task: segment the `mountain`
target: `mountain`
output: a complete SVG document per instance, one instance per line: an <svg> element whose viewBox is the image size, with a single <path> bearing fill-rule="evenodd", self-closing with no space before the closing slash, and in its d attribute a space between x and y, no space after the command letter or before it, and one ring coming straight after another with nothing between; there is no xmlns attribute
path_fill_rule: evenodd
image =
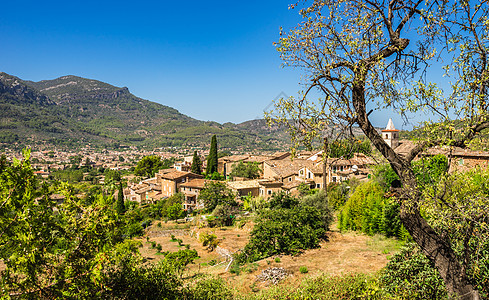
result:
<svg viewBox="0 0 489 300"><path fill-rule="evenodd" d="M286 140L276 137L278 132L285 133L280 129L266 130L264 120L247 122L237 125L230 123L223 124L200 121L180 113L176 109L134 96L127 87L116 87L100 81L73 76L65 76L52 80L45 80L37 82L25 81L5 73L0 73L0 143L17 143L21 145L42 143L59 146L75 147L89 143L96 146L116 147L120 145L161 147L166 146L204 146L208 144L213 133L217 135L220 148L276 150L285 147ZM258 122L259 126L251 126Z"/></svg>

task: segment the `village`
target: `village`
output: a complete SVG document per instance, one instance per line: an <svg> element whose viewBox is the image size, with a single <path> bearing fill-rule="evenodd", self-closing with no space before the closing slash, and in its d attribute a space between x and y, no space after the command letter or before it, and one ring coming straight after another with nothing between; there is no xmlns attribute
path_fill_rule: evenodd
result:
<svg viewBox="0 0 489 300"><path fill-rule="evenodd" d="M37 176L47 179L53 171L62 170L74 164L78 166L89 166L95 169L115 170L126 174L127 184L123 190L124 201L132 201L142 204L152 204L179 193L183 195L183 209L188 212L204 209L203 203L199 199L200 191L213 179L207 179L202 175L191 172L193 158L186 149L158 149L151 151L142 151L133 147L122 150L108 150L96 151L88 145L75 153L66 151L47 150L31 152L31 162ZM313 189L322 189L326 185L343 182L354 178L361 182L370 179L372 175L372 167L382 162L377 158L360 153L353 153L351 158L329 158L324 160L322 151L300 151L294 155L287 151L268 154L231 154L218 158L217 170L226 186L240 199L245 196L269 198L276 193L282 192L295 196L299 195L301 185ZM450 170L468 170L478 165L485 167L489 164L489 153L457 148L453 149L431 148L417 156L420 157L451 153ZM175 162L168 168L159 170L154 177L148 178L133 175L134 168L140 159L147 156L155 156ZM414 146L414 142L407 140L400 140L399 131L390 119L386 128L381 130L382 138L401 156L407 155ZM259 168L256 178L229 176L239 163L253 164ZM202 165L202 172L206 170L206 157L209 153L209 149L191 149L197 152ZM20 160L21 154L5 149L6 156L10 160L15 157ZM104 184L105 176L100 174L95 181L99 184Z"/></svg>

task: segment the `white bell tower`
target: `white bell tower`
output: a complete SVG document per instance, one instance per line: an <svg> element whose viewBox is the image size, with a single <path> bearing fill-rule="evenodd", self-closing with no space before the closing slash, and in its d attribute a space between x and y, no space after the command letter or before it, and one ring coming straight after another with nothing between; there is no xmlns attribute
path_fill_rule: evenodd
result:
<svg viewBox="0 0 489 300"><path fill-rule="evenodd" d="M387 127L383 130L382 131L382 136L384 140L391 148L395 149L399 144L399 130L397 130L394 126L392 119L390 118L388 122Z"/></svg>

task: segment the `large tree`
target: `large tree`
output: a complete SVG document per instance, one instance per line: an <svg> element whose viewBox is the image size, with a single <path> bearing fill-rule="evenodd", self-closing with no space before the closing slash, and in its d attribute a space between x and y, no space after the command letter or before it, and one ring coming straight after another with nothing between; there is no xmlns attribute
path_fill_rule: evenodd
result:
<svg viewBox="0 0 489 300"><path fill-rule="evenodd" d="M202 171L201 172L202 164L200 157L197 153L197 151L194 151L192 164L191 167L191 172L195 173L200 175Z"/></svg>
<svg viewBox="0 0 489 300"><path fill-rule="evenodd" d="M256 162L245 162L241 161L238 163L234 164L233 168L230 174L228 175L232 178L237 177L241 177L250 179L254 179L259 178L262 172L258 163Z"/></svg>
<svg viewBox="0 0 489 300"><path fill-rule="evenodd" d="M296 7L306 3L300 12L304 20L288 33L282 33L277 47L286 65L299 67L306 71L305 89L298 98L280 99L276 104L276 111L271 113L271 119L288 125L293 137L297 140L309 142L315 138L324 138L324 132L332 126L343 132L348 132L353 125L358 125L366 136L387 160L399 177L403 185L403 192L399 199L401 207L400 217L404 225L424 253L434 264L444 280L449 291L467 299L478 299L478 293L469 282L463 260L459 260L452 246L442 232L434 230L420 212L421 189L410 162L427 147L441 144L465 147L467 143L489 127L487 90L489 83L488 59L489 7L487 0L471 1L448 0L444 1L426 0L315 0L311 1L300 1L291 7ZM404 116L428 110L434 121L423 123L425 139L418 143L407 156L401 157L383 140L371 122L371 112L385 108L395 109ZM442 75L433 70L441 65L449 79L444 81L452 86L444 92L434 83L427 81ZM311 101L311 90L323 95L318 99ZM440 201L441 208L447 205Z"/></svg>
<svg viewBox="0 0 489 300"><path fill-rule="evenodd" d="M218 161L217 140L216 135L213 135L211 139L211 144L209 154L207 160L207 166L206 173L209 175L214 174L212 173L217 172L218 168Z"/></svg>
<svg viewBox="0 0 489 300"><path fill-rule="evenodd" d="M159 170L165 168L164 163L161 158L162 157L155 155L151 155L153 156L146 156L141 159L138 163L134 171L134 174L140 176L147 177L151 177L155 175Z"/></svg>

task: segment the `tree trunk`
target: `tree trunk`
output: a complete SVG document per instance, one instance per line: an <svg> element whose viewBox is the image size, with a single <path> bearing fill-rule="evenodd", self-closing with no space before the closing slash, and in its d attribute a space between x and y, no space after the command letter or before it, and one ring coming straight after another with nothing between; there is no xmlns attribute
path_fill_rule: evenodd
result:
<svg viewBox="0 0 489 300"><path fill-rule="evenodd" d="M327 168L328 156L327 152L328 146L328 141L327 137L324 137L323 152L323 191L324 189L326 196L327 194Z"/></svg>
<svg viewBox="0 0 489 300"><path fill-rule="evenodd" d="M448 291L453 294L457 294L462 300L478 300L479 296L478 291L470 284L464 269L457 259L455 253L448 242L435 231L420 214L419 205L421 195L417 183L414 173L409 162L397 155L392 148L388 146L370 122L366 111L365 100L365 83L363 74L357 74L360 79L355 81L352 91L352 100L357 116L357 122L364 133L374 145L389 162L392 167L399 177L403 185L403 192L400 199L401 208L400 213L400 218L403 224L414 240L420 247L423 252L435 266L439 272L445 283Z"/></svg>

